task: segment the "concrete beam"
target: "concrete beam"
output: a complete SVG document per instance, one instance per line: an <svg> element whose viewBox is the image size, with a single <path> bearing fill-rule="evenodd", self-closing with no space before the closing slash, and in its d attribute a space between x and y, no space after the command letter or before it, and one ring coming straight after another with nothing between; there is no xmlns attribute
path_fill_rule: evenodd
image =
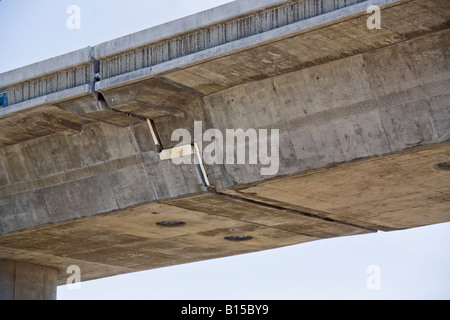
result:
<svg viewBox="0 0 450 320"><path fill-rule="evenodd" d="M12 114L17 113L31 109L37 106L43 106L58 103L64 104L64 101L90 96L91 101L93 98L90 84L85 84L83 85L51 93L27 100L13 104L5 108L0 108L0 118L5 117Z"/></svg>

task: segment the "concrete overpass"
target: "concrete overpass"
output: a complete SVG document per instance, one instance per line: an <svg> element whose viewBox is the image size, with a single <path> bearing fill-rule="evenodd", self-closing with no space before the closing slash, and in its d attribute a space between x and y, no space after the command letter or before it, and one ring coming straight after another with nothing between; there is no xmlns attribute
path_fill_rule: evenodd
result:
<svg viewBox="0 0 450 320"><path fill-rule="evenodd" d="M245 1L241 0L111 41L0 74L0 299L54 299L57 285L67 284L69 266L79 266L82 281L154 268L257 251L326 238L403 229L450 221L450 3L446 0L357 0ZM270 150L279 157L279 165L273 174L261 175L268 162L176 164L172 159L179 143L171 139L175 129L186 129L191 135L184 160L211 144L201 134L210 128L222 132L235 129L269 129L269 143L278 129L279 148ZM373 12L366 13L370 4L380 7L381 29L367 27ZM200 136L194 123L201 124Z"/></svg>

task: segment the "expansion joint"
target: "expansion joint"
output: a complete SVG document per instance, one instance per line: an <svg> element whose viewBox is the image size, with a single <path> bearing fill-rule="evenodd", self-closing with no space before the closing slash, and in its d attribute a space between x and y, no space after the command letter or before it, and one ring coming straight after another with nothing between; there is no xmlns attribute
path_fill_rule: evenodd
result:
<svg viewBox="0 0 450 320"><path fill-rule="evenodd" d="M150 131L154 143L159 154L160 160L170 160L190 155L194 155L194 163L198 164L199 170L203 183L208 191L215 190L215 186L211 185L202 158L201 153L198 146L195 142L189 145L179 146L167 149L164 148L155 124L154 120L128 112L116 109L109 106L107 101L101 92L97 92L95 89L95 83L100 81L100 61L93 59L94 67L94 75L92 85L92 90L97 100L101 104L103 108L123 115L129 117L146 122Z"/></svg>

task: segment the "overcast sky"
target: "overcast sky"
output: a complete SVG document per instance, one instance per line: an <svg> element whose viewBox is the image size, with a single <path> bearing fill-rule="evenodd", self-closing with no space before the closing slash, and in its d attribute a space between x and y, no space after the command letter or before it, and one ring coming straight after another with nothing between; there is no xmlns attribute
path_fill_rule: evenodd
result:
<svg viewBox="0 0 450 320"><path fill-rule="evenodd" d="M69 290L66 286L58 287L58 299L450 299L450 222L411 230L363 235L323 240L267 251L158 269L81 283L81 289ZM152 1L84 0L80 1L50 0L0 0L0 73L85 47L90 46L229 2L216 0L202 0L184 1L180 0ZM80 29L69 29L67 8L73 4L80 8ZM376 274L378 282L372 282Z"/></svg>

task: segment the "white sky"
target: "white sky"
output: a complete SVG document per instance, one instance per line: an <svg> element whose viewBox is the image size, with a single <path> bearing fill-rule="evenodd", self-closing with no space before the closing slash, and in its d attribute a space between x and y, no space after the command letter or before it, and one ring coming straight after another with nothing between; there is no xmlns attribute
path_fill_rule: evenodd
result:
<svg viewBox="0 0 450 320"><path fill-rule="evenodd" d="M450 223L436 225L408 230L323 240L267 251L158 269L81 283L81 289L69 290L66 286L58 287L58 299L450 299ZM173 0L160 1L76 0L0 0L0 73L85 47L90 46L229 2L216 0L195 0L191 1ZM78 5L81 10L81 29L69 30L65 24L69 16L65 11L69 5ZM373 265L378 266L381 289L368 289L367 281L371 275L367 273L367 268Z"/></svg>

